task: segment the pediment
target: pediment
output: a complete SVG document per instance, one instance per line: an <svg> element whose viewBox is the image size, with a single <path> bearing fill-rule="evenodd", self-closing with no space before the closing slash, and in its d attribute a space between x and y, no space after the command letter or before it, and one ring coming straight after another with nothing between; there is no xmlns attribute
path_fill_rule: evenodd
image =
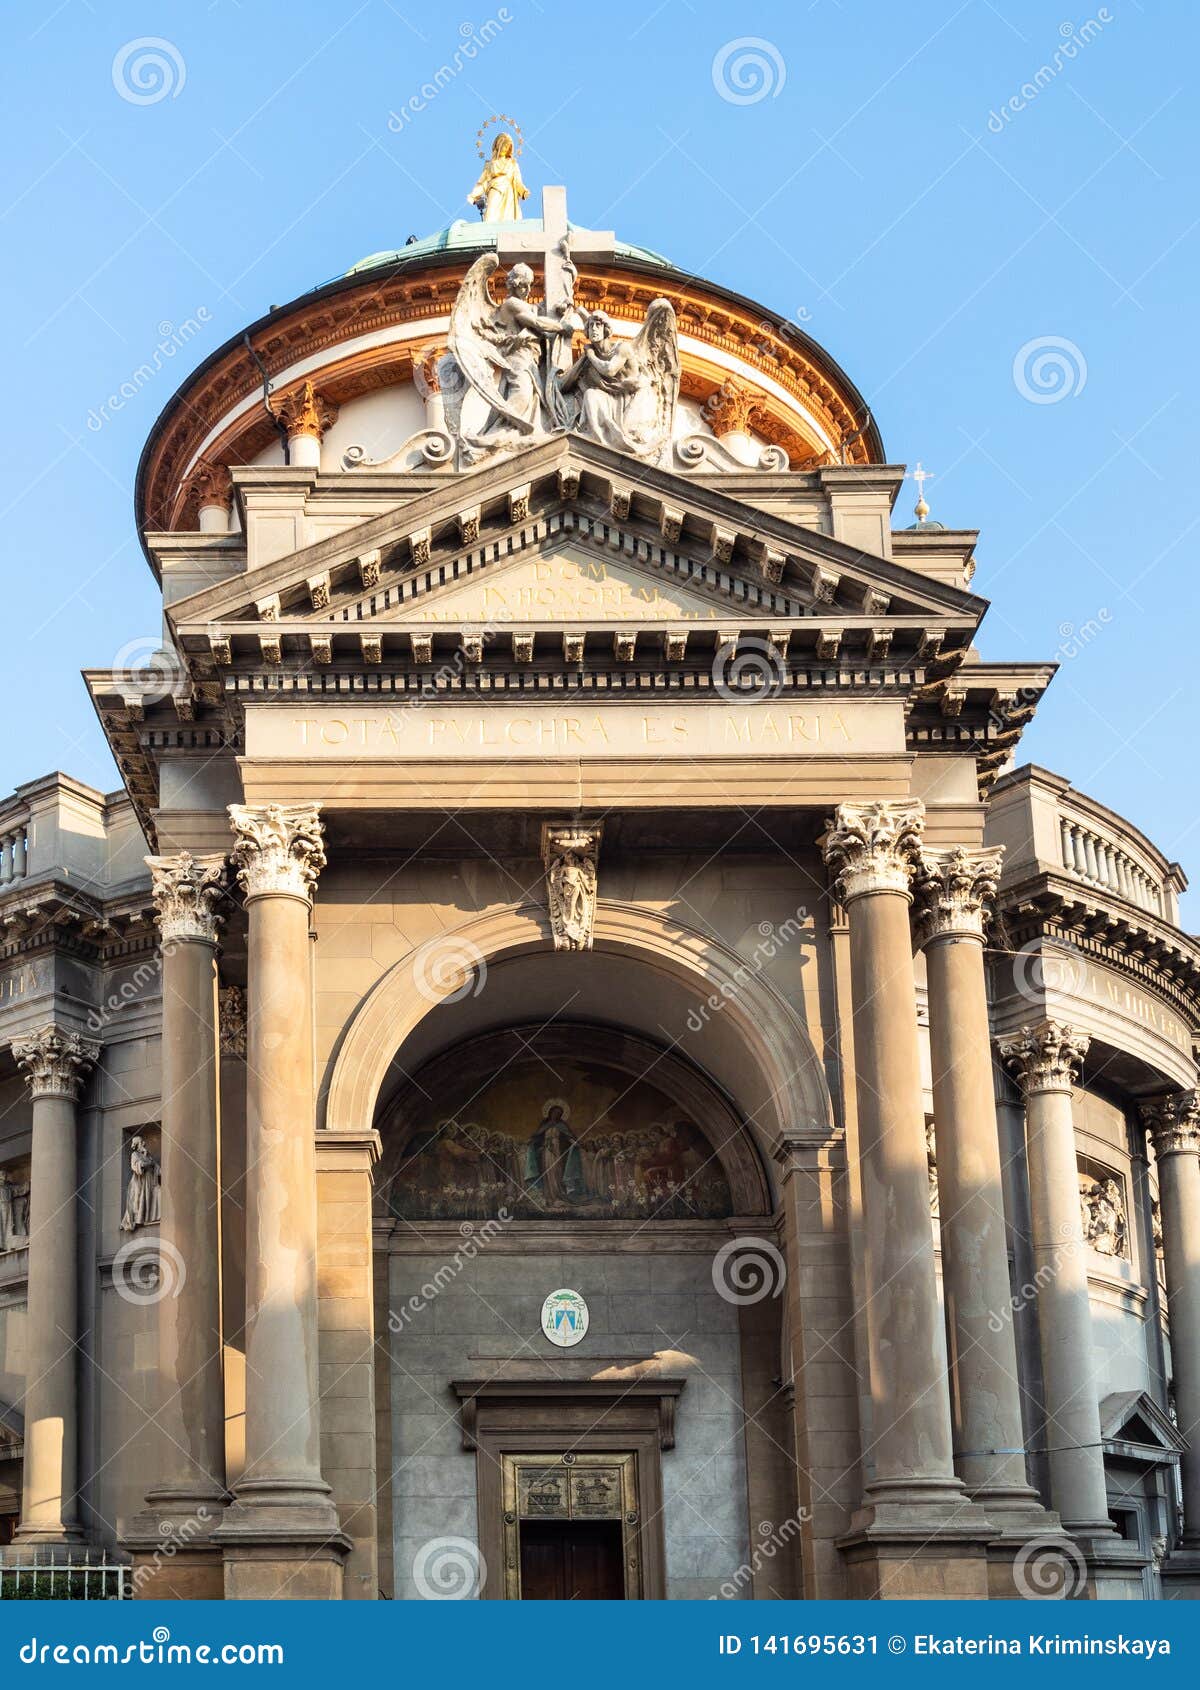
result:
<svg viewBox="0 0 1200 1690"><path fill-rule="evenodd" d="M1101 1434L1107 1452L1145 1459L1175 1460L1187 1447L1186 1442L1166 1412L1144 1391L1128 1391L1110 1394L1101 1403Z"/></svg>
<svg viewBox="0 0 1200 1690"><path fill-rule="evenodd" d="M725 495L672 472L649 468L573 435L549 442L445 483L331 538L175 603L168 612L176 628L240 621L443 620L433 603L462 588L457 606L478 620L480 582L524 562L527 574L513 574L510 587L529 589L539 566L530 559L570 545L583 594L586 580L611 579L614 619L623 620L642 602L661 607L661 619L705 619L700 607L725 604L769 616L840 615L881 621L897 615L977 624L986 601ZM659 597L635 598L642 575L655 584ZM578 595L565 591L565 607L574 618ZM577 606L589 619L604 609ZM521 621L552 620L522 613Z"/></svg>

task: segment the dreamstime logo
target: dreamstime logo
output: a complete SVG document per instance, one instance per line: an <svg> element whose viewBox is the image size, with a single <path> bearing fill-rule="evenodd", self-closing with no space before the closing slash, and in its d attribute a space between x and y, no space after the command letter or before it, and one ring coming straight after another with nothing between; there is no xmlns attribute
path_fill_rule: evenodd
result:
<svg viewBox="0 0 1200 1690"><path fill-rule="evenodd" d="M769 97L778 97L786 83L786 65L782 55L772 42L758 37L741 37L726 43L719 49L712 62L712 82L716 91L724 101L733 105L744 106L755 104Z"/></svg>
<svg viewBox="0 0 1200 1690"><path fill-rule="evenodd" d="M140 1306L157 1304L168 1297L178 1298L187 1278L186 1264L181 1252L171 1241L160 1238L156 1242L139 1240L135 1237L123 1244L114 1256L112 1266L112 1282L119 1296L129 1303Z"/></svg>
<svg viewBox="0 0 1200 1690"><path fill-rule="evenodd" d="M427 942L419 950L414 961L414 982L419 993L430 1002L452 1003L480 995L486 982L487 964L484 955L474 943L460 936L445 934Z"/></svg>
<svg viewBox="0 0 1200 1690"><path fill-rule="evenodd" d="M496 1216L478 1224L468 1220L460 1224L459 1232L463 1242L450 1259L442 1263L432 1276L423 1283L419 1291L411 1294L401 1309L389 1311L388 1322L389 1331L396 1335L418 1315L426 1310L442 1291L452 1284L464 1267L512 1220L508 1208L500 1207Z"/></svg>
<svg viewBox="0 0 1200 1690"><path fill-rule="evenodd" d="M774 960L784 946L805 933L808 916L807 907L801 904L793 914L778 924L765 920L759 922L757 928L759 937L748 957L741 961L731 977L721 982L718 990L709 995L702 1005L689 1011L686 1024L692 1033L701 1032L713 1013L718 1012L742 991L749 982L761 974L766 964Z"/></svg>
<svg viewBox="0 0 1200 1690"><path fill-rule="evenodd" d="M786 1281L786 1265L783 1255L772 1242L759 1238L736 1238L723 1245L714 1256L712 1275L714 1287L723 1300L737 1306L746 1306L779 1296Z"/></svg>
<svg viewBox="0 0 1200 1690"><path fill-rule="evenodd" d="M143 705L161 702L183 687L186 672L177 652L162 647L155 636L142 636L126 643L115 655L110 666L113 670L124 673L138 686Z"/></svg>
<svg viewBox="0 0 1200 1690"><path fill-rule="evenodd" d="M1042 336L1027 341L1020 347L1014 357L1012 369L1014 384L1019 394L1029 402L1040 405L1050 405L1080 394L1086 385L1088 368L1084 354L1074 342L1064 337Z"/></svg>
<svg viewBox="0 0 1200 1690"><path fill-rule="evenodd" d="M1048 61L1040 65L1032 77L1022 84L1021 88L1000 106L989 113L987 128L993 134L1000 135L1018 112L1023 111L1041 95L1078 55L1080 51L1097 38L1105 26L1113 21L1113 14L1104 6L1098 8L1096 16L1077 28L1071 21L1064 21L1059 26L1060 43Z"/></svg>
<svg viewBox="0 0 1200 1690"><path fill-rule="evenodd" d="M202 305L179 325L164 319L157 326L158 339L150 356L137 366L103 402L89 411L86 421L90 432L98 432L146 387L171 359L212 321L212 315L207 306Z"/></svg>
<svg viewBox="0 0 1200 1690"><path fill-rule="evenodd" d="M1023 1545L1014 1560L1014 1583L1023 1600L1060 1600L1075 1597L1085 1588L1087 1577L1086 1562L1075 1544L1065 1537L1044 1536L1032 1539Z"/></svg>
<svg viewBox="0 0 1200 1690"><path fill-rule="evenodd" d="M480 27L469 21L458 24L460 43L448 62L441 64L423 84L396 110L389 112L386 125L392 133L399 133L417 115L421 114L485 47L491 43L512 20L512 13L505 7L499 7L494 18L488 18Z"/></svg>
<svg viewBox="0 0 1200 1690"><path fill-rule="evenodd" d="M453 1536L433 1539L427 1542L418 1550L412 1565L412 1577L422 1599L437 1600L475 1599L480 1595L487 1576L486 1561L477 1544L467 1539Z"/></svg>
<svg viewBox="0 0 1200 1690"><path fill-rule="evenodd" d="M711 1600L734 1599L740 1596L745 1588L762 1568L764 1562L769 1562L801 1531L803 1523L811 1518L809 1511L803 1508L777 1527L769 1520L760 1521L757 1528L759 1541L754 1544L749 1561L742 1564L731 1578L723 1583Z"/></svg>
<svg viewBox="0 0 1200 1690"><path fill-rule="evenodd" d="M723 699L735 701L758 701L778 697L786 684L787 673L785 660L779 650L771 641L755 636L743 640L719 644L714 658L711 672L714 685Z"/></svg>
<svg viewBox="0 0 1200 1690"><path fill-rule="evenodd" d="M156 37L143 37L128 42L119 49L112 62L112 79L114 87L122 99L133 105L144 106L156 104L167 98L177 98L186 84L186 64L178 48L171 41Z"/></svg>
<svg viewBox="0 0 1200 1690"><path fill-rule="evenodd" d="M1020 1313L1034 1304L1042 1291L1060 1276L1064 1263L1075 1258L1079 1244L1078 1238L1069 1222L1059 1226L1056 1232L1056 1252L1052 1259L1039 1266L1032 1279L1025 1282L1000 1310L992 1310L988 1317L988 1326L993 1333L998 1334Z"/></svg>
<svg viewBox="0 0 1200 1690"><path fill-rule="evenodd" d="M1030 941L1014 955L1012 969L1014 984L1018 993L1033 1004L1042 1005L1047 992L1068 996L1080 994L1086 983L1088 964L1085 956L1067 941L1043 936Z"/></svg>
<svg viewBox="0 0 1200 1690"><path fill-rule="evenodd" d="M141 1591L145 1585L151 1583L164 1564L168 1564L195 1538L204 1534L212 1518L210 1510L202 1504L193 1515L182 1521L161 1520L158 1529L165 1542L155 1549L149 1561L141 1562L133 1571L130 1582L134 1591Z"/></svg>

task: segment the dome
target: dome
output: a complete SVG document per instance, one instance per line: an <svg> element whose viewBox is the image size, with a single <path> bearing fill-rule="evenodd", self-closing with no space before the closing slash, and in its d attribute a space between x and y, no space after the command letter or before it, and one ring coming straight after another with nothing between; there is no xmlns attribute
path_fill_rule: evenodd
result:
<svg viewBox="0 0 1200 1690"><path fill-rule="evenodd" d="M516 222L484 223L477 219L459 219L442 229L420 238L411 238L401 249L380 251L363 258L343 273L347 277L355 277L384 266L418 263L434 255L451 252L476 253L502 245L506 236L544 233L541 218L529 218ZM616 257L637 260L667 271L677 269L666 258L648 248L617 241L614 248ZM574 234L578 225L568 224L569 230Z"/></svg>

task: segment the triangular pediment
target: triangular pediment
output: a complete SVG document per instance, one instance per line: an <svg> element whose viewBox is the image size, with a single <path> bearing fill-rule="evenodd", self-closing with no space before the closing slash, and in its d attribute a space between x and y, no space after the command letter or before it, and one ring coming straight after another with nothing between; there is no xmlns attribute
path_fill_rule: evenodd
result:
<svg viewBox="0 0 1200 1690"><path fill-rule="evenodd" d="M451 602L478 621L483 577L498 591L506 571L529 603L534 578L550 553L574 556L579 592L567 588L570 566L561 566L564 611L572 620L604 618L604 605L578 605L605 578L612 580L613 621L633 618L644 601L646 620L708 619L705 607L733 607L741 614L854 616L878 622L897 615L977 624L985 601L768 512L761 511L677 473L650 469L596 444L567 436L455 478L347 531L176 603L168 613L178 628L236 621L325 622L374 619L439 621ZM545 618L522 611L519 621L553 621L554 608ZM643 577L659 594L636 598Z"/></svg>

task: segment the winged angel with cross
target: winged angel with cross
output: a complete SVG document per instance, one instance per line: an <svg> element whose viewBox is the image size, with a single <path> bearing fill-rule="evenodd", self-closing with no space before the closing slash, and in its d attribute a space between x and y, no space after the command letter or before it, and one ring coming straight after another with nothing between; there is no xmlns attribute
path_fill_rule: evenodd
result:
<svg viewBox="0 0 1200 1690"><path fill-rule="evenodd" d="M541 314L529 301L534 272L521 262L507 272L504 301L495 305L488 285L500 266L496 253L488 252L475 261L462 284L450 319L449 354L441 369L449 430L457 437L460 465L471 465L492 454L512 450L558 432L575 431L642 459L656 461L671 438L680 377L675 313L669 301L659 298L650 303L641 329L633 340L618 340L605 313L582 313L569 299L555 316ZM571 335L582 328L586 343L579 357L571 361Z"/></svg>

